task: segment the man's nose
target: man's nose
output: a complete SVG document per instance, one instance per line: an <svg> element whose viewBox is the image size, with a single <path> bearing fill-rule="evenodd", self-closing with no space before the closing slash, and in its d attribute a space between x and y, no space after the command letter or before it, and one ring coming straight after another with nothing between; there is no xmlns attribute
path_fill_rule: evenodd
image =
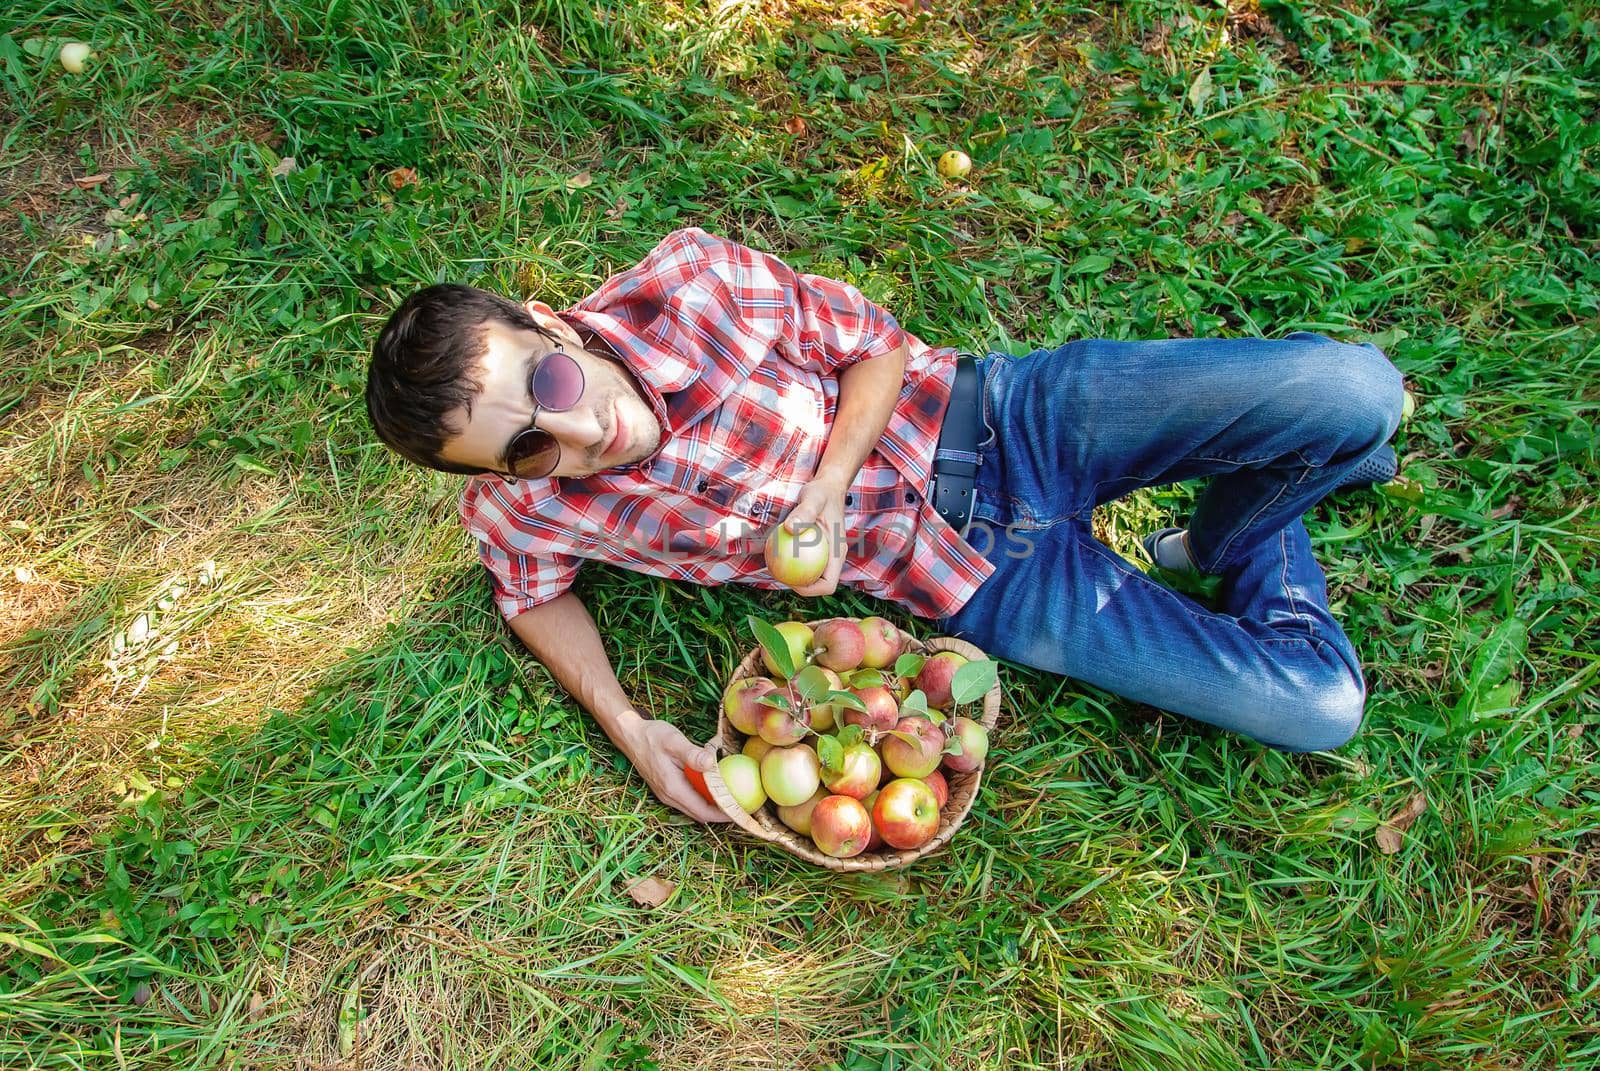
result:
<svg viewBox="0 0 1600 1071"><path fill-rule="evenodd" d="M602 442L605 431L604 426L592 407L585 404L570 410L558 412L542 411L537 415L536 425L557 439L562 446L576 450L585 450L596 447Z"/></svg>

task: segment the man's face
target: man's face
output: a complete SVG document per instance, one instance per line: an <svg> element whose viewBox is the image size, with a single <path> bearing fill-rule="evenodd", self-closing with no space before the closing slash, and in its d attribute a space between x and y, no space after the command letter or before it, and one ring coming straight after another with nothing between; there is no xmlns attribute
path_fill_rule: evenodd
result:
<svg viewBox="0 0 1600 1071"><path fill-rule="evenodd" d="M577 333L541 302L530 302L527 309L537 322L559 340L559 345L533 331L491 322L485 329L480 375L483 386L468 415L464 407L447 416L448 426L462 429L446 442L442 454L445 461L508 473L505 452L514 436L529 427L535 405L529 391L530 373L540 360L558 348L576 360L584 373L585 388L576 406L562 412L539 409L536 426L557 439L561 453L552 477L581 477L640 460L657 447L662 428L631 372L621 362L586 351Z"/></svg>

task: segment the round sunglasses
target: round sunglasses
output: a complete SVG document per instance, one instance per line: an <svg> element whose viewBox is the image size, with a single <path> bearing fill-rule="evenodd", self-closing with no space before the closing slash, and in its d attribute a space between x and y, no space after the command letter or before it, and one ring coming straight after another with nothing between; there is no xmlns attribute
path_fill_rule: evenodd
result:
<svg viewBox="0 0 1600 1071"><path fill-rule="evenodd" d="M529 392L535 406L529 427L517 433L505 449L505 463L510 472L500 474L505 481L542 478L554 471L559 461L560 445L554 437L534 425L541 410L560 412L576 406L584 393L585 381L582 369L574 358L560 350L554 350L540 361L529 375Z"/></svg>

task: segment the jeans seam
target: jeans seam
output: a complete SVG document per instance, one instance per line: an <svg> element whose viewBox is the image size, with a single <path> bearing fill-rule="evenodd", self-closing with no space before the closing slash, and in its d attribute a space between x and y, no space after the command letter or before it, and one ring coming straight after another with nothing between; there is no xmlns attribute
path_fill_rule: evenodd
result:
<svg viewBox="0 0 1600 1071"><path fill-rule="evenodd" d="M1289 491L1289 483L1283 483L1273 497L1261 505L1255 513L1229 537L1227 541L1214 555L1209 568L1205 568L1205 572L1216 572L1224 567L1224 560L1239 537L1253 525L1267 510L1278 502Z"/></svg>

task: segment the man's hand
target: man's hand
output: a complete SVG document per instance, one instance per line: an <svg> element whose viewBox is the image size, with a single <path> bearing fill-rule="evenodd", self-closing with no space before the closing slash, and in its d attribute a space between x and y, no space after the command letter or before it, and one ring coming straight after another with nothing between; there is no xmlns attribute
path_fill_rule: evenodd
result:
<svg viewBox="0 0 1600 1071"><path fill-rule="evenodd" d="M729 820L721 810L706 800L686 778L683 768L690 767L705 772L715 767L717 761L710 747L694 745L676 726L664 721L640 718L629 730L623 750L643 778L662 802L703 823L725 822Z"/></svg>
<svg viewBox="0 0 1600 1071"><path fill-rule="evenodd" d="M844 527L844 487L826 478L812 479L803 489L798 502L782 523L785 531L798 534L809 524L816 523L821 526L829 551L829 561L823 576L811 584L793 589L800 595L814 597L832 595L836 590L849 543Z"/></svg>

